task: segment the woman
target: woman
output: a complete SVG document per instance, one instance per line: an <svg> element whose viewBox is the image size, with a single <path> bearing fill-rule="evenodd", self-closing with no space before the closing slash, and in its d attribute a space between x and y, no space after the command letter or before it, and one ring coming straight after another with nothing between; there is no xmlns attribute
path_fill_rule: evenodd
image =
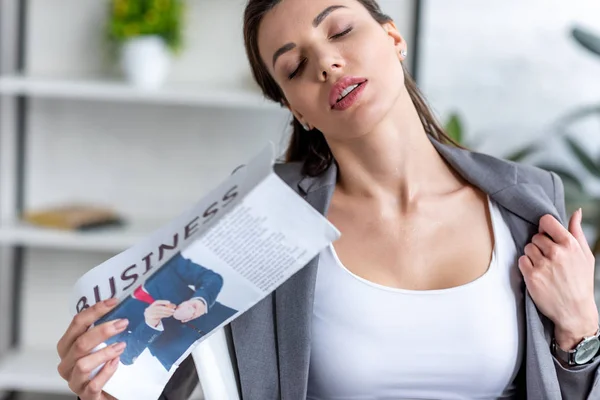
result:
<svg viewBox="0 0 600 400"><path fill-rule="evenodd" d="M600 398L597 349L598 313L593 294L594 260L581 229L581 211L572 216L566 228L562 183L555 175L535 168L517 165L455 147L439 127L403 66L408 46L390 19L381 13L374 0L250 0L245 13L245 44L255 77L267 96L292 110L294 131L286 161L276 169L285 181L340 229L343 237L274 292L231 324L231 336L243 399L307 399L495 398L566 399ZM101 326L84 334L86 327L111 307L101 304L75 320L59 344L61 374L84 400L108 398L99 391L116 367L111 362L90 382L86 373L104 361L117 360L118 354L110 349L89 356L87 351L114 333L111 326ZM183 399L194 370L191 363L180 368L164 392L169 399ZM563 353L576 348L580 365L570 365Z"/></svg>

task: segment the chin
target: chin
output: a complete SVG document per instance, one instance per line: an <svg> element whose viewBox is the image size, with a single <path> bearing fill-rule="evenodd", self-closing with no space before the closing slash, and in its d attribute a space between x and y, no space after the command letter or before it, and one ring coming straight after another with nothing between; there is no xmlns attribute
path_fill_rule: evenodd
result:
<svg viewBox="0 0 600 400"><path fill-rule="evenodd" d="M342 120L338 119L331 121L332 127L331 132L340 132L338 138L343 139L357 138L364 135L371 131L389 116L398 103L398 99L401 93L400 90L392 92L389 89L385 90L372 90L368 93L351 108L346 110ZM371 93L381 93L385 96L375 96Z"/></svg>
<svg viewBox="0 0 600 400"><path fill-rule="evenodd" d="M374 128L391 115L397 103L394 98L388 95L384 98L379 98L364 105L363 105L362 109L357 112L356 119L356 125L359 126L361 131L368 132L372 131Z"/></svg>

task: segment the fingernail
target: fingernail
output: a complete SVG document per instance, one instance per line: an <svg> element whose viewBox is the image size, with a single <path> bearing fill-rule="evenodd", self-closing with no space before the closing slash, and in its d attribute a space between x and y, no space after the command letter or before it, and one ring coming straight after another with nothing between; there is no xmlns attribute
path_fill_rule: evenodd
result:
<svg viewBox="0 0 600 400"><path fill-rule="evenodd" d="M117 304L117 299L115 298L111 298L109 299L104 301L104 304L109 307L112 307Z"/></svg>
<svg viewBox="0 0 600 400"><path fill-rule="evenodd" d="M119 330L123 329L128 326L129 322L127 319L119 319L114 323L114 327Z"/></svg>
<svg viewBox="0 0 600 400"><path fill-rule="evenodd" d="M116 367L118 364L120 360L120 358L118 357L114 359L111 362L111 367Z"/></svg>
<svg viewBox="0 0 600 400"><path fill-rule="evenodd" d="M119 342L112 345L114 351L119 352L123 351L126 347L126 343L124 342Z"/></svg>

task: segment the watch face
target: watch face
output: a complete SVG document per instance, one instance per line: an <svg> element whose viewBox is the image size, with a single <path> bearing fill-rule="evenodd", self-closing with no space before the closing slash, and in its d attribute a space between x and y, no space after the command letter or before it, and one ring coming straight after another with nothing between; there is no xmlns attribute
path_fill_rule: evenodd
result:
<svg viewBox="0 0 600 400"><path fill-rule="evenodd" d="M597 354L600 347L600 340L596 337L594 337L585 341L579 345L574 358L575 363L580 364L578 365L584 364L590 361Z"/></svg>

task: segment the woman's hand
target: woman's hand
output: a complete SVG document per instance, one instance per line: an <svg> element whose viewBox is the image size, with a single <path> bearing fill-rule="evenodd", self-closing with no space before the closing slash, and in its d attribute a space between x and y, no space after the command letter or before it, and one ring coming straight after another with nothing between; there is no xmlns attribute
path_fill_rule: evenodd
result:
<svg viewBox="0 0 600 400"><path fill-rule="evenodd" d="M145 320L148 325L155 328L159 325L163 318L167 318L172 316L176 308L176 305L167 300L156 300L149 306L145 309L144 314Z"/></svg>
<svg viewBox="0 0 600 400"><path fill-rule="evenodd" d="M539 233L533 236L532 241L525 248L525 255L519 258L519 267L523 275L529 292L536 305L555 325L555 337L558 345L565 350L573 349L584 337L594 335L598 329L598 311L594 296L594 270L595 260L581 227L582 213L580 209L571 216L568 231L552 216L547 214L541 218L539 225Z"/></svg>
<svg viewBox="0 0 600 400"><path fill-rule="evenodd" d="M110 321L89 329L92 324L113 308L117 303L116 298L98 303L76 315L57 345L57 350L61 360L58 366L59 375L68 382L69 388L83 400L114 400L114 398L101 390L115 372L119 362L119 357L125 348L124 343L117 343L90 354L92 350L113 336L125 330L128 324L127 320ZM103 364L105 364L96 376L90 380L90 373Z"/></svg>

